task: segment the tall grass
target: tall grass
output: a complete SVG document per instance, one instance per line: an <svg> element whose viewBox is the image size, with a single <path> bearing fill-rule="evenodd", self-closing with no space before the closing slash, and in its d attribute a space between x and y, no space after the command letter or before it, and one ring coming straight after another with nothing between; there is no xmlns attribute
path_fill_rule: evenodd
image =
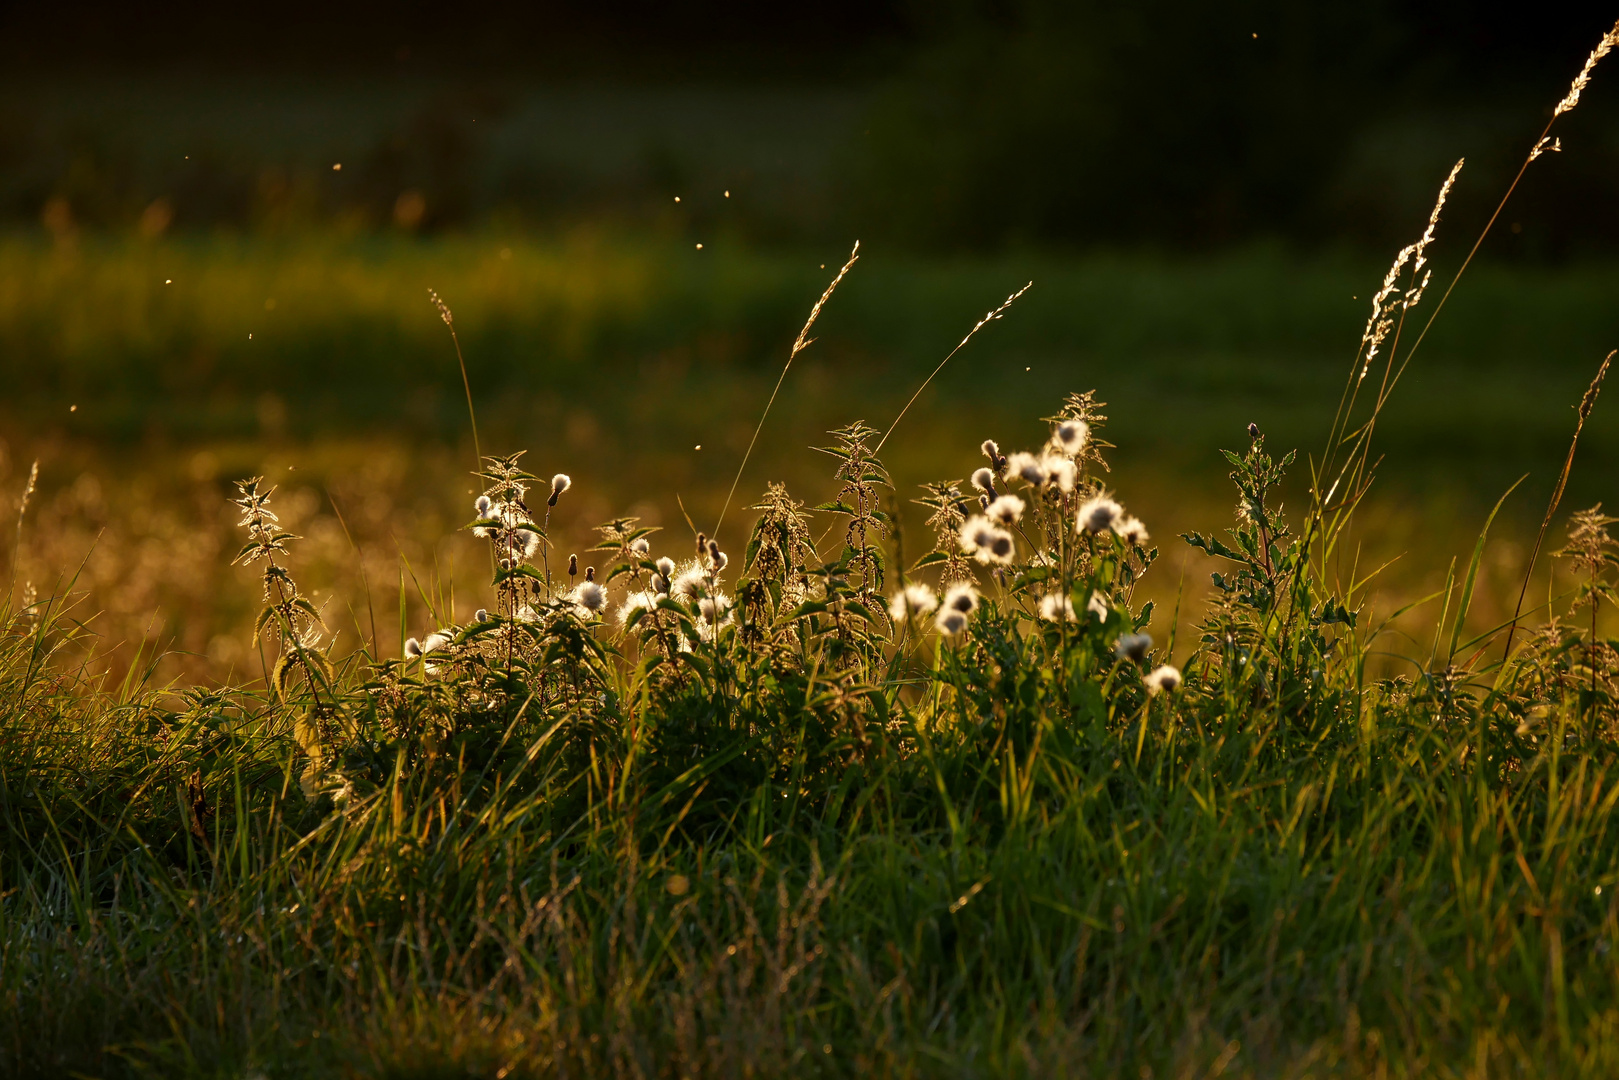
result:
<svg viewBox="0 0 1619 1080"><path fill-rule="evenodd" d="M1380 678L1372 661L1390 634L1368 602L1369 572L1343 553L1375 463L1373 435L1413 345L1399 346L1420 279L1391 275L1372 318L1389 343L1383 384L1360 415L1350 392L1299 515L1284 514L1277 495L1296 455L1272 456L1259 424L1226 456L1239 505L1229 530L1183 537L1222 567L1191 643L1138 590L1160 550L1109 485L1104 405L1091 392L1068 394L1028 449L984 440L972 477L924 485L928 535L905 529L878 430L857 421L830 432L825 499L810 506L770 483L745 538L655 528L618 516L582 554L559 547L551 514L580 493L570 476L530 471L523 453L483 456L466 526L493 572L470 618L446 579L412 568L397 602L370 594L358 647L334 648L330 613L300 585L299 538L283 527L271 483L239 482L240 564L263 590L253 634L264 676L241 685L159 689L94 679L64 590L7 601L0 627L0 1060L7 1075L1122 1075L1610 1075L1619 1063L1619 839L1608 826L1619 795L1619 651L1599 633L1619 562L1600 510L1578 514L1565 549L1572 585L1523 617L1479 631L1467 623L1493 513L1403 674Z"/></svg>

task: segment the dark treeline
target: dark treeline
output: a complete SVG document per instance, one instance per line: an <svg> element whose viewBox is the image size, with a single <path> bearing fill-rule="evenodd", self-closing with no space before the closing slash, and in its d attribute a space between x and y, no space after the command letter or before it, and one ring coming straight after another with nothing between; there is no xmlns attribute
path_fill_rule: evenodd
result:
<svg viewBox="0 0 1619 1080"><path fill-rule="evenodd" d="M914 0L760 6L730 0L690 5L484 4L475 15L429 3L294 3L270 9L199 3L33 5L0 18L0 217L52 227L256 227L271 221L341 219L375 227L452 230L495 220L541 226L598 216L666 227L672 194L735 186L724 227L761 243L859 235L928 250L1146 243L1196 249L1259 238L1382 246L1411 232L1455 156L1471 160L1452 215L1481 216L1614 12L1597 8L1436 0L1330 5L1275 0L1100 2L1093 0ZM1498 253L1553 257L1599 253L1619 239L1612 177L1619 172L1619 99L1599 79L1564 134L1570 152L1535 172L1523 217L1507 223ZM646 134L629 164L590 169L533 149L550 138L533 97L576 86L623 87L642 104L685 90L693 123L728 131L733 146L695 146L679 124ZM241 135L203 142L190 157L154 150L154 127L184 123L188 93L205 106L222 80L247 99L295 97L310 116L303 144ZM324 114L340 115L357 93L400 103L371 122L345 177L318 175ZM775 133L800 153L773 173L759 145L772 102L791 99ZM119 111L120 99L154 86L181 87L150 108ZM634 107L591 120L608 127L634 122ZM78 105L48 108L41 81ZM735 115L750 100L767 113L742 124ZM681 209L680 224L702 219L702 202Z"/></svg>

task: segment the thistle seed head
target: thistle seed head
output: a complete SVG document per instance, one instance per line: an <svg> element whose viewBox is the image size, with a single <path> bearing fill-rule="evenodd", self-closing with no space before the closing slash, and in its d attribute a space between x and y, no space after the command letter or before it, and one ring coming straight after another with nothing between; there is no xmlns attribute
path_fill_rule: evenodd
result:
<svg viewBox="0 0 1619 1080"><path fill-rule="evenodd" d="M1017 477L1032 486L1040 486L1045 482L1046 472L1039 458L1032 454L1020 451L1010 455L1007 466L1007 475Z"/></svg>
<svg viewBox="0 0 1619 1080"><path fill-rule="evenodd" d="M1165 664L1155 669L1144 677L1143 681L1150 694L1156 694L1160 692L1173 692L1181 686L1183 679L1180 671L1171 665Z"/></svg>
<svg viewBox="0 0 1619 1080"><path fill-rule="evenodd" d="M644 536L633 541L629 546L631 553L637 556L643 557L649 554L650 550L650 542Z"/></svg>
<svg viewBox="0 0 1619 1080"><path fill-rule="evenodd" d="M586 582L595 582L595 566L587 566L585 570L585 578Z"/></svg>
<svg viewBox="0 0 1619 1080"><path fill-rule="evenodd" d="M1129 633L1121 636L1115 643L1115 655L1120 659L1128 659L1137 663L1142 663L1152 648L1153 641L1150 635L1146 633Z"/></svg>
<svg viewBox="0 0 1619 1080"><path fill-rule="evenodd" d="M1150 539L1147 529L1140 520L1132 516L1124 516L1114 523L1113 530L1125 543L1132 547L1143 547Z"/></svg>
<svg viewBox="0 0 1619 1080"><path fill-rule="evenodd" d="M480 519L486 519L491 516L493 509L493 503L488 495L479 495L475 502L475 511Z"/></svg>
<svg viewBox="0 0 1619 1080"><path fill-rule="evenodd" d="M1042 620L1053 622L1076 622L1075 610L1071 600L1066 594L1058 593L1052 593L1042 598L1039 607L1039 615Z"/></svg>
<svg viewBox="0 0 1619 1080"><path fill-rule="evenodd" d="M980 467L971 474L971 481L974 486L992 498L997 494L994 485L995 474L988 468Z"/></svg>
<svg viewBox="0 0 1619 1080"><path fill-rule="evenodd" d="M418 659L423 655L424 651L421 642L414 637L409 637L404 644L404 654L407 659Z"/></svg>
<svg viewBox="0 0 1619 1080"><path fill-rule="evenodd" d="M1025 502L1020 497L1008 494L996 498L986 508L986 516L991 520L1005 527L1012 527L1019 522L1025 509Z"/></svg>
<svg viewBox="0 0 1619 1080"><path fill-rule="evenodd" d="M959 583L952 586L946 591L942 607L946 611L954 611L964 615L970 614L979 604L979 594L975 587L968 583Z"/></svg>
<svg viewBox="0 0 1619 1080"><path fill-rule="evenodd" d="M1089 434L1089 427L1084 420L1070 419L1056 425L1053 432L1052 443L1054 447L1071 458L1078 456L1084 450Z"/></svg>
<svg viewBox="0 0 1619 1080"><path fill-rule="evenodd" d="M572 602L584 618L594 617L605 608L607 599L606 592L600 585L593 582L585 582L577 587L572 594Z"/></svg>
<svg viewBox="0 0 1619 1080"><path fill-rule="evenodd" d="M1098 534L1111 528L1122 514L1122 507L1112 499L1100 495L1089 500L1080 506L1077 517L1078 530Z"/></svg>
<svg viewBox="0 0 1619 1080"><path fill-rule="evenodd" d="M953 637L963 632L968 624L968 617L964 612L948 608L940 610L935 620L935 626L938 632L947 637Z"/></svg>
<svg viewBox="0 0 1619 1080"><path fill-rule="evenodd" d="M938 606L938 599L932 589L920 583L913 582L894 594L889 605L889 613L896 623L910 616L924 616L934 611Z"/></svg>

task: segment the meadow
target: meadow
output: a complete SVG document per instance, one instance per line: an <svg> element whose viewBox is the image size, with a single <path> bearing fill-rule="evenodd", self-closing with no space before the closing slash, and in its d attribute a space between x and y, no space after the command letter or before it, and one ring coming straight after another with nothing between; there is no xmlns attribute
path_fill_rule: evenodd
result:
<svg viewBox="0 0 1619 1080"><path fill-rule="evenodd" d="M0 242L0 375L8 387L2 483L16 508L0 646L0 1067L13 1076L1609 1076L1619 1064L1619 840L1610 828L1619 733L1611 620L1619 549L1600 510L1619 427L1599 393L1616 330L1614 266L1475 265L1415 354L1412 345L1466 247L1440 239L1388 265L1263 247L1203 257L1018 254L928 263L872 252L764 252L724 235L697 243L586 230L554 236L14 235ZM1386 402L1372 391L1410 359ZM1418 305L1426 257L1439 282Z"/></svg>

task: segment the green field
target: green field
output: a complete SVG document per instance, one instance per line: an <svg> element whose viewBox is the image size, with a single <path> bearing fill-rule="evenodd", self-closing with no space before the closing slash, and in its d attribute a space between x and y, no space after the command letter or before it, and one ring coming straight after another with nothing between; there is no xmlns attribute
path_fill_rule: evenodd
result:
<svg viewBox="0 0 1619 1080"><path fill-rule="evenodd" d="M0 349L7 487L18 490L34 457L43 471L22 571L42 589L77 566L106 648L123 658L147 634L187 653L167 665L225 674L253 597L219 560L231 545L222 499L232 478L263 472L284 484L297 526L316 541L314 581L339 609L362 607L365 590L397 589L402 554L420 574L468 566L471 541L453 534L472 448L455 349L427 294L434 287L455 311L486 451L528 449L541 468L568 470L579 486L556 522L563 545L588 547L594 524L630 512L656 525L712 524L797 329L846 251L761 253L721 240L696 248L587 230L546 241L483 234L442 240L230 237L145 241L86 236L64 244L18 235L0 243ZM926 375L985 311L1030 279L1035 286L942 371L884 450L913 531L919 482L965 476L983 437L1012 448L1033 442L1064 392L1093 388L1107 401L1115 486L1150 522L1175 567L1189 554L1174 534L1215 521L1229 506L1218 449L1238 446L1251 419L1277 444L1319 455L1382 266L1259 249L1207 258L1009 256L938 263L867 250L816 326L817 340L795 363L739 489L750 500L772 479L824 493L823 432L858 418L885 428ZM1381 579L1385 606L1438 589L1451 556L1464 558L1493 500L1524 472L1531 475L1503 510L1481 588L1478 619L1497 617L1568 443L1573 404L1619 330L1619 269L1599 264L1551 270L1480 265L1470 271L1395 393L1378 430L1382 475L1361 521L1362 569L1404 555ZM1619 437L1619 419L1604 403L1589 423L1567 506L1601 500ZM1203 563L1187 562L1189 612L1204 589ZM1148 586L1163 604L1180 592L1179 573Z"/></svg>

